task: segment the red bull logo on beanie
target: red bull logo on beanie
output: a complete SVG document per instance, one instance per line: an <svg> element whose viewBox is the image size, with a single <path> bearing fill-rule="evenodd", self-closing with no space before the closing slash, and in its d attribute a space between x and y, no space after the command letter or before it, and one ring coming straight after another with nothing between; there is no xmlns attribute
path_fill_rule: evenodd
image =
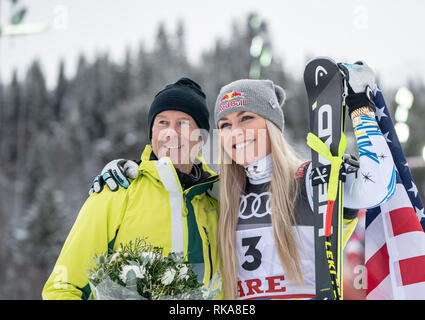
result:
<svg viewBox="0 0 425 320"><path fill-rule="evenodd" d="M226 94L221 98L220 102L233 100L234 98L239 96L242 97L242 94L238 92L234 91L232 91Z"/></svg>
<svg viewBox="0 0 425 320"><path fill-rule="evenodd" d="M245 106L245 100L243 99L243 95L240 93L235 91L231 91L231 92L225 94L220 100L219 112L220 112L226 109L234 107L241 107ZM234 99L237 98L241 98L237 100Z"/></svg>

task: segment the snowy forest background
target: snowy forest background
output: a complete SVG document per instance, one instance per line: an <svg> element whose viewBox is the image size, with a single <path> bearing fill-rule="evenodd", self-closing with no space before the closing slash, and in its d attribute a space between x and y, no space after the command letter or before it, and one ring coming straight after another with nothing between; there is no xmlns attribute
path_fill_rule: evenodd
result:
<svg viewBox="0 0 425 320"><path fill-rule="evenodd" d="M125 62L115 62L108 58L108 53L99 54L94 61L89 61L83 54L78 57L78 67L74 77L65 78L66 65L62 62L59 67L56 86L52 89L47 89L42 67L38 61L34 61L27 71L25 77L19 78L15 72L10 83L0 84L0 224L0 299L40 299L42 287L51 271L64 241L88 193L93 178L108 161L117 158L138 159L144 146L148 142L146 123L148 109L155 94L167 84L174 82L182 76L187 76L198 82L205 91L211 114L217 94L221 86L237 79L247 78L251 60L249 51L252 35L247 24L234 25L231 38L225 41L216 39L214 48L204 52L198 64L190 63L186 57L184 23L179 23L174 34L169 34L163 25L159 25L154 48L148 49L142 43L136 52L127 49ZM308 126L306 107L307 101L301 74L294 75L285 72L285 62L273 57L272 65L262 70L261 78L269 78L287 90L287 101L285 105L286 136L303 156L307 156L305 142ZM418 156L425 134L425 84L411 82L407 87L416 95L408 122L411 129L411 139L403 146L407 156ZM424 194L425 173L423 169L412 170L423 200ZM394 109L394 95L396 88L382 88L390 108Z"/></svg>

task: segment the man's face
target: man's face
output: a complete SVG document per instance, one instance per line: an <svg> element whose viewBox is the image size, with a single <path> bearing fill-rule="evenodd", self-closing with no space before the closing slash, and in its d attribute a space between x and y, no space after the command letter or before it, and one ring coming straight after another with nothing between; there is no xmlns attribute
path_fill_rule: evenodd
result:
<svg viewBox="0 0 425 320"><path fill-rule="evenodd" d="M183 112L174 110L167 110L156 115L152 127L152 147L153 151L158 158L169 157L175 167L184 172L186 168L191 168L194 160L202 145L202 141L199 128L193 118L189 115Z"/></svg>

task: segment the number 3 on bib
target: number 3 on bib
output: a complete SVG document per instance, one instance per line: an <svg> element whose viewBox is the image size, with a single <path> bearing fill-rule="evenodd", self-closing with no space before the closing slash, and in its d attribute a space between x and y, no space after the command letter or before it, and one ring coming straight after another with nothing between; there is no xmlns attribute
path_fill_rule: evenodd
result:
<svg viewBox="0 0 425 320"><path fill-rule="evenodd" d="M242 246L244 247L248 246L248 248L246 252L245 253L245 257L253 257L249 259L248 260L247 258L241 266L245 269L245 270L250 271L256 270L261 264L262 253L256 248L257 245L261 238L261 236L255 236L257 237L243 238L242 239Z"/></svg>

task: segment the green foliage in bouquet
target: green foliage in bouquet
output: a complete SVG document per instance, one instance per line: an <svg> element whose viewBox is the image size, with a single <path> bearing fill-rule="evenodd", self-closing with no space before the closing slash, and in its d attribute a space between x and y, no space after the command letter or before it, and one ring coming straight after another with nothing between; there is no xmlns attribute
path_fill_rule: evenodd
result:
<svg viewBox="0 0 425 320"><path fill-rule="evenodd" d="M94 262L95 266L88 271L89 282L95 299L147 299L151 300L166 299L211 299L220 292L206 288L198 280L196 274L184 257L182 253L171 253L164 258L162 247L153 246L143 238L138 238L133 242L123 245L110 255L105 254L95 255Z"/></svg>

